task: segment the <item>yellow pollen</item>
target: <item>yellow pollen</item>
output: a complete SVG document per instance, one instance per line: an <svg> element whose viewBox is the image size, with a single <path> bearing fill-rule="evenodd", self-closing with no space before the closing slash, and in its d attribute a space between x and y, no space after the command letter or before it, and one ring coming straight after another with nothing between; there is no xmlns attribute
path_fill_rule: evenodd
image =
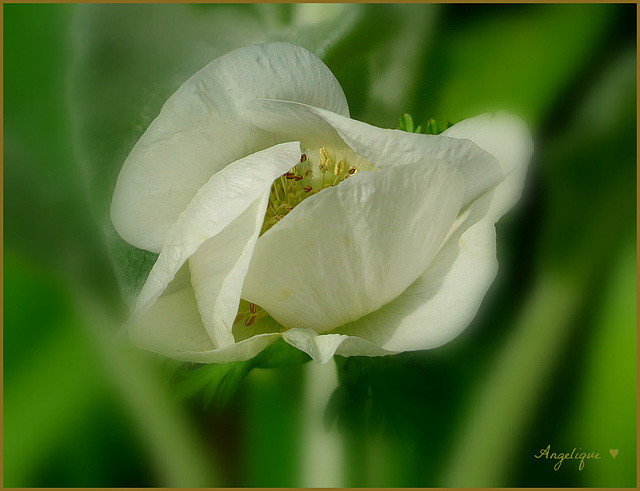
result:
<svg viewBox="0 0 640 491"><path fill-rule="evenodd" d="M321 161L320 160L321 165L323 165L328 168L331 164L331 159L330 155L328 151L325 147L320 147L319 152L320 157Z"/></svg>
<svg viewBox="0 0 640 491"><path fill-rule="evenodd" d="M348 150L341 150L334 152L323 146L311 152L308 148L301 156L299 163L273 182L271 189L269 199L261 234L262 235L288 214L291 210L306 198L338 184L352 175L362 170L375 170L374 166L368 161Z"/></svg>

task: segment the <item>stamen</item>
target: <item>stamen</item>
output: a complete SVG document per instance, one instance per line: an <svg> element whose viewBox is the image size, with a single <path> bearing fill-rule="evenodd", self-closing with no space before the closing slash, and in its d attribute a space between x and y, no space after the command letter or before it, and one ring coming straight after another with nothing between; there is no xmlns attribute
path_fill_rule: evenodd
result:
<svg viewBox="0 0 640 491"><path fill-rule="evenodd" d="M347 151L339 150L333 155L326 147L322 146L312 153L308 150L301 154L299 163L273 182L262 228L261 235L270 229L304 199L325 189L336 185L361 170L371 170L375 167L364 159ZM329 173L332 177L326 178Z"/></svg>
<svg viewBox="0 0 640 491"><path fill-rule="evenodd" d="M331 166L332 161L330 155L328 151L325 147L320 147L319 152L321 161L321 165L323 165L327 168Z"/></svg>

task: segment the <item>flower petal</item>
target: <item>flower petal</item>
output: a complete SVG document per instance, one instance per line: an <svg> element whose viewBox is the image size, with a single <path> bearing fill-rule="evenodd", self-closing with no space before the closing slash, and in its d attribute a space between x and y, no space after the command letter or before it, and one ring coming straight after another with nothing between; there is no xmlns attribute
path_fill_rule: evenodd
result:
<svg viewBox="0 0 640 491"><path fill-rule="evenodd" d="M244 47L216 59L185 82L165 104L160 113L134 147L124 164L115 188L111 211L112 220L117 231L126 241L141 248L159 253L171 227L202 185L215 173L228 164L244 156L286 140L257 128L238 113L248 100L258 97L282 99L303 102L348 116L348 107L341 87L329 69L314 55L300 47L284 43L272 43Z"/></svg>
<svg viewBox="0 0 640 491"><path fill-rule="evenodd" d="M204 242L200 247L188 260L191 272L191 283L194 289L201 317L205 326L216 346L220 347L236 342L233 333L233 321L237 314L243 282L250 262L254 247L263 223L269 195L267 190L237 218L218 234Z"/></svg>
<svg viewBox="0 0 640 491"><path fill-rule="evenodd" d="M318 333L310 329L291 329L283 333L283 338L291 345L310 355L313 360L320 364L325 364L331 359L340 345L348 336L337 334L332 334L318 335Z"/></svg>
<svg viewBox="0 0 640 491"><path fill-rule="evenodd" d="M243 287L243 298L259 305L287 328L308 328L323 332L359 318L379 308L400 294L426 269L458 213L464 192L463 177L456 168L443 161L431 160L370 172L360 172L335 187L326 189L302 202L257 241L253 257Z"/></svg>
<svg viewBox="0 0 640 491"><path fill-rule="evenodd" d="M335 332L360 337L391 351L406 351L433 348L448 342L464 330L474 317L497 272L495 229L494 224L519 198L532 149L531 139L525 124L515 116L500 113L496 116L484 115L464 121L446 131L449 136L471 140L497 157L506 175L502 181L481 196L459 216L445 242L424 274L401 295L378 311L340 328Z"/></svg>
<svg viewBox="0 0 640 491"><path fill-rule="evenodd" d="M299 103L287 101L257 99L249 102L244 114L258 126L300 141L306 146L332 145L338 137L357 153L365 158L379 168L422 161L426 158L444 160L456 166L464 176L465 183L464 208L487 189L501 180L503 173L495 157L472 141L447 136L414 134L398 130L381 129L326 110ZM310 139L310 135L314 135L316 139Z"/></svg>
<svg viewBox="0 0 640 491"><path fill-rule="evenodd" d="M518 117L508 113L500 112L495 114L486 113L460 122L445 131L443 135L454 138L470 140L496 157L506 177L498 184L492 198L492 204L487 213L495 222L518 201L524 185L524 181L528 166L533 150L533 143L527 125Z"/></svg>
<svg viewBox="0 0 640 491"><path fill-rule="evenodd" d="M283 339L293 346L308 354L316 363L325 364L336 354L344 356L382 356L394 353L383 349L363 339L356 337L337 334L320 334L310 329L291 329L282 333Z"/></svg>
<svg viewBox="0 0 640 491"><path fill-rule="evenodd" d="M193 270L192 279L205 327L216 347L225 346L234 342L231 328L240 299L239 295L253 246L260 230L266 207L270 187L274 179L288 170L298 162L301 155L298 142L277 145L234 162L216 174L202 187L172 228L165 244L140 294L134 314L134 318L145 312L159 297L185 262L191 257L200 268L205 261L213 262L202 271Z"/></svg>
<svg viewBox="0 0 640 491"><path fill-rule="evenodd" d="M128 332L131 339L135 344L144 349L162 354L169 357L175 357L184 351L197 351L214 349L215 347L205 329L200 317L193 289L188 284L187 286L159 297L152 307L131 324Z"/></svg>
<svg viewBox="0 0 640 491"><path fill-rule="evenodd" d="M490 199L489 195L485 195L468 208L456 221L449 236L425 272L397 298L377 311L340 328L336 332L361 338L390 351L411 351L438 347L454 338L466 328L476 314L482 300L495 277L498 267L495 251L495 228L490 220L478 219L487 209Z"/></svg>
<svg viewBox="0 0 640 491"><path fill-rule="evenodd" d="M183 351L172 357L178 360L195 363L228 363L238 361L245 361L254 357L282 336L280 333L271 333L269 334L260 334L234 344L219 349L203 350Z"/></svg>

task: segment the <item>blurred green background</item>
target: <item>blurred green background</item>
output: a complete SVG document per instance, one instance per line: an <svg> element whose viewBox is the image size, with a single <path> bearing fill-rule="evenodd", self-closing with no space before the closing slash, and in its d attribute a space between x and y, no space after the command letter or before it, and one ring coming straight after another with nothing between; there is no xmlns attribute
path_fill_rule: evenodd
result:
<svg viewBox="0 0 640 491"><path fill-rule="evenodd" d="M38 5L4 4L4 485L10 487L223 486L471 486L636 487L636 5ZM307 364L275 369L256 369L227 393L224 406L210 389L174 375L185 369L114 340L115 331L155 257L133 249L114 236L107 214L115 179L127 154L166 99L188 77L212 59L242 45L278 40L299 44L321 56L342 84L354 118L379 126L396 127L402 113L411 113L418 124L434 117L441 126L488 110L509 109L529 121L537 147L522 202L498 224L498 249L501 271L474 322L458 339L439 349L376 359L337 359L341 378L325 416L338 415L328 437L316 426L333 388L335 365L320 368ZM555 452L599 452L602 459L586 461L583 471L570 459L555 472L554 462L533 457L549 444ZM221 379L235 367L213 366L194 371L202 378Z"/></svg>

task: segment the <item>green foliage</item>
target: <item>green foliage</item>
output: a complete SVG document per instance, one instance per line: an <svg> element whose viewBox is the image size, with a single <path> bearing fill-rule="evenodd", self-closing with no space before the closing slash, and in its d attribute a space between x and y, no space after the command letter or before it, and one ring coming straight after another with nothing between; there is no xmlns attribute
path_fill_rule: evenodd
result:
<svg viewBox="0 0 640 491"><path fill-rule="evenodd" d="M414 128L414 122L412 116L409 114L405 114L399 119L398 129L407 132L420 134L421 133L429 135L437 135L443 132L447 128L453 126L453 122L448 121L445 129L440 128L437 123L434 119L429 119L426 124L423 132L422 126L418 126Z"/></svg>
<svg viewBox="0 0 640 491"><path fill-rule="evenodd" d="M177 381L176 389L174 394L176 399L188 399L194 397L202 397L204 408L212 406L218 411L224 408L227 404L240 389L244 380L254 368L268 369L273 368L282 368L299 365L309 361L311 357L280 339L268 347L251 360L224 364L209 364L205 365L181 363L170 360L166 363L166 374Z"/></svg>
<svg viewBox="0 0 640 491"><path fill-rule="evenodd" d="M324 419L325 428L329 431L334 424L338 424L339 428L343 431L355 433L359 438L374 437L385 427L386 432L392 432L401 436L411 425L405 420L404 425L393 403L397 400L391 374L399 361L402 365L401 357L393 357L386 360L364 357L346 357L336 356L335 360L337 365L339 385L332 394L325 410Z"/></svg>
<svg viewBox="0 0 640 491"><path fill-rule="evenodd" d="M412 133L421 133L422 128L419 126L414 129L414 124L412 116L409 114L405 114L399 119L398 129L404 131Z"/></svg>

